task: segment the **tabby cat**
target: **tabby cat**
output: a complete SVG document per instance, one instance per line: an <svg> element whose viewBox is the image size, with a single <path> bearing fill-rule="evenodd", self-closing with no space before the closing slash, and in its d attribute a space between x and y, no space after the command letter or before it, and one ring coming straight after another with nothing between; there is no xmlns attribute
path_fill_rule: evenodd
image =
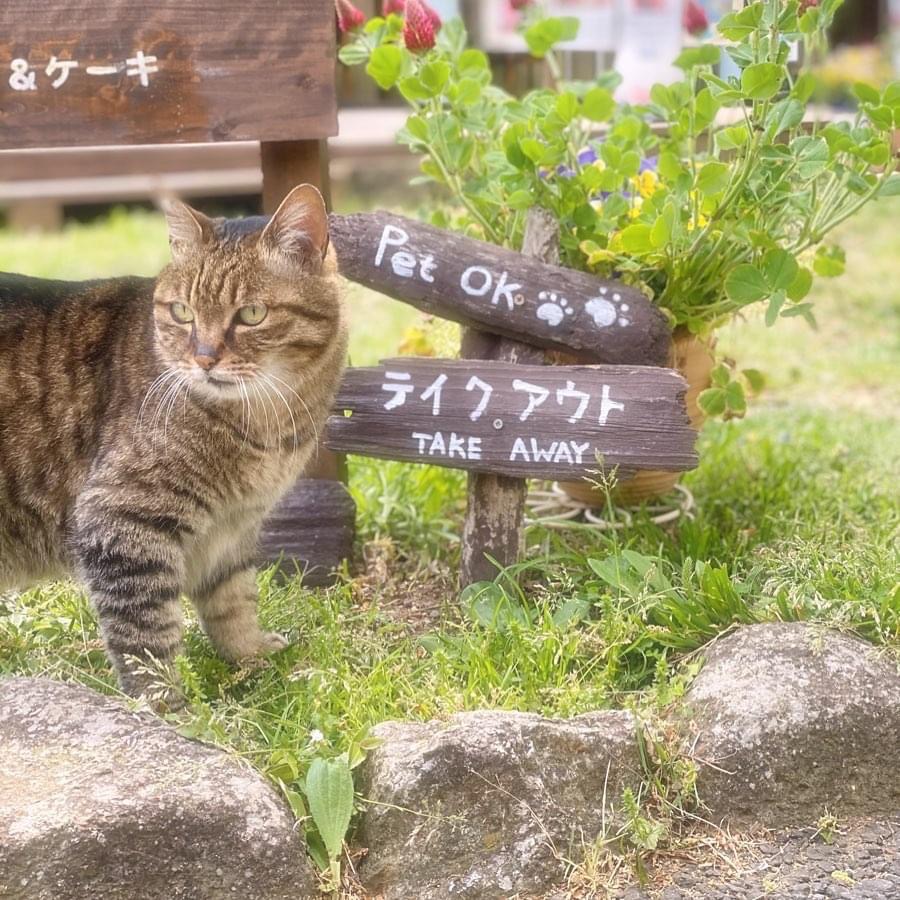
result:
<svg viewBox="0 0 900 900"><path fill-rule="evenodd" d="M68 284L0 273L0 592L71 574L85 584L97 613L104 642L123 689L136 696L148 688L147 655L165 663L177 652L181 638L180 595L192 599L209 640L226 659L235 660L279 649L286 643L281 636L263 631L257 621L254 558L262 519L310 460L340 380L346 355L347 332L324 202L314 186L295 187L272 218L212 219L177 201L166 204L172 259L157 279L126 278Z"/></svg>

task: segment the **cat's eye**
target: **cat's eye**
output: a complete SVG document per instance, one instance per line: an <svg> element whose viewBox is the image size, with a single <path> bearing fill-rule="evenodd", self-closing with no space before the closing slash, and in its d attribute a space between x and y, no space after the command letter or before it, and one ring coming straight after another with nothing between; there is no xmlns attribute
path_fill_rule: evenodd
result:
<svg viewBox="0 0 900 900"><path fill-rule="evenodd" d="M267 307L263 304L252 304L241 307L238 311L237 316L240 323L245 325L252 326L258 325L266 318L268 311Z"/></svg>
<svg viewBox="0 0 900 900"><path fill-rule="evenodd" d="M188 324L194 321L194 313L187 305L177 302L170 305L169 309L173 319L180 324Z"/></svg>

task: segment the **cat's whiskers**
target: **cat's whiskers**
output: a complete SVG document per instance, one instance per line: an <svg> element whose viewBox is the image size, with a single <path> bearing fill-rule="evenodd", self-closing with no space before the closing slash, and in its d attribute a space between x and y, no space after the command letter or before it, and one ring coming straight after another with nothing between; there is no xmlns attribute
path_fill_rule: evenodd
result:
<svg viewBox="0 0 900 900"><path fill-rule="evenodd" d="M163 428L164 442L164 452L167 452L167 440L169 420L178 400L180 393L183 387L185 391L185 405L190 388L190 376L182 372L179 379L176 383L175 388L166 410Z"/></svg>
<svg viewBox="0 0 900 900"><path fill-rule="evenodd" d="M268 411L265 401L256 382L256 378L251 378L249 382L250 386L253 390L262 408L264 418L265 432L263 443L268 450L269 444L269 439L270 429Z"/></svg>
<svg viewBox="0 0 900 900"><path fill-rule="evenodd" d="M137 433L143 426L144 415L149 402L157 391L162 389L163 385L169 380L178 375L178 370L173 367L169 367L154 379L144 396L137 415L133 432L133 443L136 439Z"/></svg>
<svg viewBox="0 0 900 900"><path fill-rule="evenodd" d="M260 370L259 377L266 387L267 391L271 389L281 401L284 405L291 419L293 438L293 451L296 452L298 448L298 427L291 406L283 394L273 382L272 379L276 377ZM311 423L315 437L316 443L316 453L318 453L318 435L315 423L306 405L301 399Z"/></svg>
<svg viewBox="0 0 900 900"><path fill-rule="evenodd" d="M315 439L316 445L316 458L318 458L319 436L317 427L307 404L297 392L287 382L271 373L260 371L260 375L268 380L273 379L283 385L297 400L301 404L309 419ZM277 392L290 412L290 406L281 393L273 384L272 386ZM296 423L294 423L295 433L295 448L296 446ZM291 417L293 422L293 415L291 411Z"/></svg>

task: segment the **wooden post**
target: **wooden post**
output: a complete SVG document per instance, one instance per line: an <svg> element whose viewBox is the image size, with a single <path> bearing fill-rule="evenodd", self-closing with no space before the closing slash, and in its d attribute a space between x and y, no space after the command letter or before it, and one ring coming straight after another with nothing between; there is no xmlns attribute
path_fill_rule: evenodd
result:
<svg viewBox="0 0 900 900"><path fill-rule="evenodd" d="M496 566L487 557L491 557L502 566L512 565L520 559L524 548L524 510L528 483L525 479L473 472L468 475L467 506L462 539L461 587L480 581L493 580L497 573ZM543 362L544 351L521 342L472 329L464 329L460 353L463 358L495 360L525 364ZM558 224L549 212L541 208L533 208L528 215L523 248L523 254L550 264L558 263Z"/></svg>
<svg viewBox="0 0 900 900"><path fill-rule="evenodd" d="M320 444L315 462L273 513L263 530L262 540L263 562L276 561L282 553L306 568L306 584L320 585L332 582L331 572L351 554L355 528L355 505L346 488L347 472L345 456L334 453ZM263 211L272 215L289 191L298 184L309 183L319 188L329 208L331 199L327 165L327 143L320 140L299 140L295 141L260 142L263 181Z"/></svg>

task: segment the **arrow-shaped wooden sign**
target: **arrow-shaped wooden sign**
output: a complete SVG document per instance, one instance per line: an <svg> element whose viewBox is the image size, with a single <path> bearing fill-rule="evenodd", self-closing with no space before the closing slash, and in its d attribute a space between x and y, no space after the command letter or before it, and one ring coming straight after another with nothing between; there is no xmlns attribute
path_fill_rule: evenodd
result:
<svg viewBox="0 0 900 900"><path fill-rule="evenodd" d="M539 366L497 362L406 357L386 361L377 367L347 370L327 430L326 445L340 451L513 476L571 480L617 466L621 474L641 469L687 470L697 466L696 433L691 427L682 402L687 385L679 374L669 369L616 366Z"/></svg>
<svg viewBox="0 0 900 900"><path fill-rule="evenodd" d="M672 335L664 315L639 291L615 281L605 281L579 271L546 264L516 252L384 212L330 217L330 229L342 276L432 314L541 347L574 353L586 361L615 364L665 366L669 360Z"/></svg>

